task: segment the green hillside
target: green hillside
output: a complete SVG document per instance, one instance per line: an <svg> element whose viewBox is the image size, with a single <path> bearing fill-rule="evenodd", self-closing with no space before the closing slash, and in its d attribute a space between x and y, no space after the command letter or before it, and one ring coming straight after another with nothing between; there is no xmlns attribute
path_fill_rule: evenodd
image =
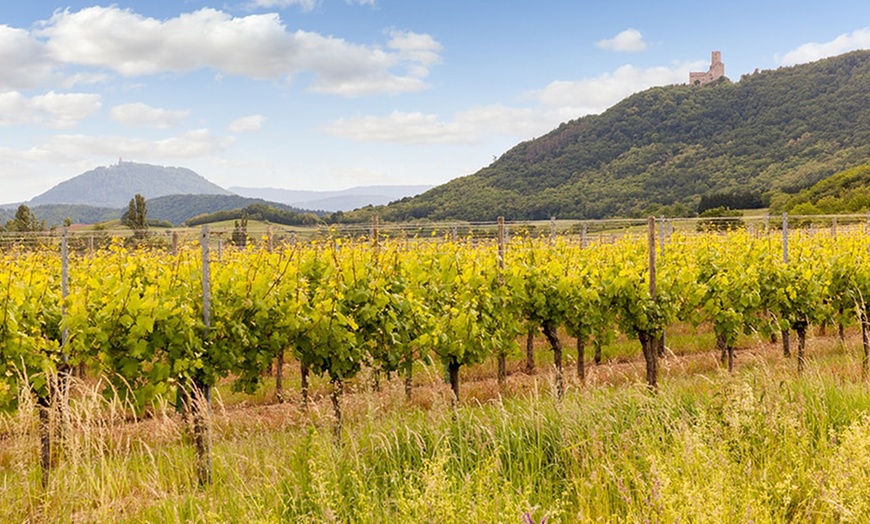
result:
<svg viewBox="0 0 870 524"><path fill-rule="evenodd" d="M149 219L165 220L177 225L181 224L195 217L207 214L237 210L251 206L258 205L285 212L303 214L309 211L278 203L255 198L248 198L236 195L170 195L153 199L147 201L148 215Z"/></svg>
<svg viewBox="0 0 870 524"><path fill-rule="evenodd" d="M771 211L776 213L785 212L801 215L825 214L860 213L870 211L870 164L866 164L843 171L821 181L816 184L793 195L784 195L777 198L771 204Z"/></svg>
<svg viewBox="0 0 870 524"><path fill-rule="evenodd" d="M859 51L808 64L745 75L736 83L725 78L703 86L678 85L652 88L627 98L603 113L567 122L540 138L518 144L486 168L433 189L417 197L404 199L387 207L369 208L345 214L345 219L362 220L375 212L385 220L432 219L492 220L501 214L512 219L589 218L638 215L654 211L686 212L696 208L702 196L717 193L752 192L766 201L799 191L839 171L865 163L870 155L870 51Z"/></svg>

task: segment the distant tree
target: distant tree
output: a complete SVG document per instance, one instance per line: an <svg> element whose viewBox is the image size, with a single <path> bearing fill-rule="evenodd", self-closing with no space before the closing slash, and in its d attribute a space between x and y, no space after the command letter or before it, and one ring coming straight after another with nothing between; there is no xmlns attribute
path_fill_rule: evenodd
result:
<svg viewBox="0 0 870 524"><path fill-rule="evenodd" d="M6 228L8 231L23 232L41 231L45 229L44 223L38 221L27 205L21 204L17 210L14 219L6 223Z"/></svg>
<svg viewBox="0 0 870 524"><path fill-rule="evenodd" d="M147 214L147 207L145 198L141 194L137 194L129 202L127 211L123 215L121 220L122 224L127 226L134 230L137 237L145 236L145 233L148 227Z"/></svg>
<svg viewBox="0 0 870 524"><path fill-rule="evenodd" d="M239 248L245 248L247 244L247 229L248 215L246 210L242 210L240 219L235 221L234 228L232 235L232 241L235 246Z"/></svg>
<svg viewBox="0 0 870 524"><path fill-rule="evenodd" d="M735 191L733 192L716 193L707 195L702 195L698 207L698 213L703 213L711 209L720 208L725 208L733 210L763 208L765 204L760 194L747 191Z"/></svg>

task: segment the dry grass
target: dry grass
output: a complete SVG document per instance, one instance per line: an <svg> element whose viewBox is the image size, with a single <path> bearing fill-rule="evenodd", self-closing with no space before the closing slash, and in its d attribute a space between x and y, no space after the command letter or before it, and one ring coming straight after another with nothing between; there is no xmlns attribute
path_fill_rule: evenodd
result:
<svg viewBox="0 0 870 524"><path fill-rule="evenodd" d="M830 334L809 339L807 376L798 379L795 358L784 358L779 344L746 336L738 347L736 373L729 375L710 346L680 340L696 333L686 326L668 333L672 350L661 363L662 392L651 398L642 386L643 361L626 352L599 365L588 363L585 383L575 377L573 356L565 359L566 397L561 404L555 402L552 357L543 340L536 341L536 372L527 375L523 358L511 358L506 383L498 385L493 362L462 371L462 407L454 412L449 388L437 366L416 369L412 400L406 402L402 377L381 378L379 391L373 391L370 371L348 384L343 403L346 427L342 445L333 441L329 382L313 379L310 405L303 407L298 392L298 367L286 365L287 402L279 403L268 386L251 398L218 387L212 410L215 485L202 489L197 486L187 426L168 404L154 406L146 416L138 417L116 397L106 400L97 381L76 383L51 484L43 491L39 483L37 423L33 403L25 397L18 413L0 416L0 522L180 522L321 520L431 522L431 515L447 515L444 520L517 522L525 510L559 523L598 518L622 521L722 521L734 516L721 494L731 494L733 506L758 522L788 520L829 521L869 515L847 485L836 482L824 471L861 452L859 437L870 433L870 424L862 423L870 398L861 385L860 333L849 329L844 345ZM742 478L755 500L717 482ZM709 500L709 504L688 503L677 487L690 488ZM861 480L861 468L845 470L850 477Z"/></svg>

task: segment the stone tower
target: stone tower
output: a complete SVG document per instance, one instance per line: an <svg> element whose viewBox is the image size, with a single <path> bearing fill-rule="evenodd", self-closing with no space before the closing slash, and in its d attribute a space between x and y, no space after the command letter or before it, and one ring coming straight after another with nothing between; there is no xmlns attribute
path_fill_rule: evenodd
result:
<svg viewBox="0 0 870 524"><path fill-rule="evenodd" d="M711 65L707 72L690 72L689 83L693 85L702 85L716 80L724 76L724 64L721 60L721 51L712 51Z"/></svg>

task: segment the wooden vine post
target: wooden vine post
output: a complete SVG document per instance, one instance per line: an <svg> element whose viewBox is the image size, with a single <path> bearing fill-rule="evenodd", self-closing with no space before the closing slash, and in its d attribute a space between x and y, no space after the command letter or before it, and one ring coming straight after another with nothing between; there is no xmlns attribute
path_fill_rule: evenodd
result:
<svg viewBox="0 0 870 524"><path fill-rule="evenodd" d="M282 403L285 399L284 395L283 380L284 358L284 348L280 348L277 353L275 364L275 392L277 401ZM268 241L266 247L268 252L272 254L274 247L273 235L271 225L268 229Z"/></svg>
<svg viewBox="0 0 870 524"><path fill-rule="evenodd" d="M652 390L657 390L657 371L658 357L657 342L658 334L654 332L640 334L646 366L646 377L648 387ZM656 278L656 220L654 216L650 216L648 220L648 242L649 264L649 292L654 305L657 301Z"/></svg>
<svg viewBox="0 0 870 524"><path fill-rule="evenodd" d="M667 221L663 219L659 222L659 257L663 260L665 256L666 234ZM663 358L665 354L666 335L664 327L663 328L660 337L657 341L657 352L658 356Z"/></svg>
<svg viewBox="0 0 870 524"><path fill-rule="evenodd" d="M784 212L782 216L782 227L783 249L783 260L785 265L787 266L789 262L788 251L788 237L789 233L788 228L788 213ZM786 327L781 328L783 355L786 357L790 357L790 329L787 325Z"/></svg>
<svg viewBox="0 0 870 524"><path fill-rule="evenodd" d="M870 318L868 318L866 305L863 300L859 307L860 307L860 313L859 317L861 325L862 339L862 346L863 350L862 357L862 380L866 380L868 376L868 371L870 371Z"/></svg>
<svg viewBox="0 0 870 524"><path fill-rule="evenodd" d="M53 427L61 427L57 424L67 416L64 402L67 397L69 378L68 356L67 352L69 336L68 329L64 328L61 334L61 361L54 379L47 377L47 392L37 395L38 425L40 448L41 482L43 489L47 487L50 481L53 464L53 445L56 436ZM66 316L66 302L68 294L69 261L68 244L68 230L65 225L62 230L61 241L61 314L62 318ZM54 424L52 424L52 412L54 412Z"/></svg>
<svg viewBox="0 0 870 524"><path fill-rule="evenodd" d="M505 266L506 247L505 242L505 224L504 217L500 216L497 223L497 232L499 283L503 285L503 273ZM497 353L498 365L497 380L499 387L504 384L506 377L506 353L504 348L498 348Z"/></svg>
<svg viewBox="0 0 870 524"><path fill-rule="evenodd" d="M556 238L556 221L555 217L550 217L550 234L549 243L551 248L555 246Z"/></svg>
<svg viewBox="0 0 870 524"><path fill-rule="evenodd" d="M58 371L58 386L55 393L56 412L59 416L61 434L63 433L69 413L67 409L69 393L71 368L69 362L69 328L65 326L61 333L61 361ZM65 225L62 230L61 247L62 264L61 285L61 317L65 318L67 314L66 304L69 294L69 260L68 229Z"/></svg>
<svg viewBox="0 0 870 524"><path fill-rule="evenodd" d="M379 250L379 219L378 215L372 215L371 236L371 242L373 254L372 264L379 264L378 258ZM372 389L377 392L381 391L380 382L380 370L376 365L372 370ZM382 346L379 350L383 350Z"/></svg>
<svg viewBox="0 0 870 524"><path fill-rule="evenodd" d="M210 431L208 418L210 406L210 387L202 381L194 376L191 408L192 406L194 442L197 457L197 472L200 485L208 485L212 483L212 465L210 453ZM201 236L202 260L202 310L204 327L203 340L207 339L211 321L211 311L209 232L208 225L203 225Z"/></svg>

